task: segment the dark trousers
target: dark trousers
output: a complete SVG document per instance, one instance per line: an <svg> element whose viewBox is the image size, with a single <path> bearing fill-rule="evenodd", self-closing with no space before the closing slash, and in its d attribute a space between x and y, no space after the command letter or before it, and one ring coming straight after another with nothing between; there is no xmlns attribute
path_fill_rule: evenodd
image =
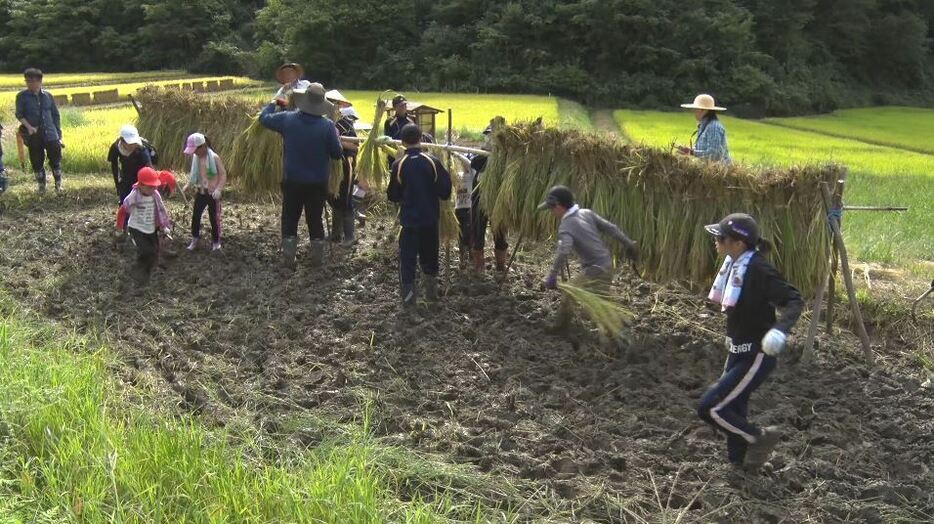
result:
<svg viewBox="0 0 934 524"><path fill-rule="evenodd" d="M299 220L304 210L306 220L311 240L322 240L326 237L322 217L328 191L327 183L315 184L304 184L285 181L282 185L282 198L281 233L283 238L297 236Z"/></svg>
<svg viewBox="0 0 934 524"><path fill-rule="evenodd" d="M203 193L199 193L195 196L191 226L191 233L193 238L200 238L201 220L204 210L208 210L209 219L212 229L212 241L216 243L220 242L221 230L221 204L219 200L215 200L211 195Z"/></svg>
<svg viewBox="0 0 934 524"><path fill-rule="evenodd" d="M137 268L143 278L148 279L157 261L159 240L156 232L147 234L135 229L131 227L129 231L133 239L137 249Z"/></svg>
<svg viewBox="0 0 934 524"><path fill-rule="evenodd" d="M455 210L455 215L459 225L459 241L460 249L463 250L469 249L472 244L472 223L471 209L467 208L460 208Z"/></svg>
<svg viewBox="0 0 934 524"><path fill-rule="evenodd" d="M419 227L402 227L399 239L400 257L400 280L403 285L415 283L416 278L416 266L419 265L426 276L437 276L439 269L439 224Z"/></svg>
<svg viewBox="0 0 934 524"><path fill-rule="evenodd" d="M761 430L747 420L749 397L764 381L776 367L776 358L760 353L730 354L723 374L702 397L698 406L698 416L726 435L728 457L731 462L738 464L743 462L749 444L753 443L762 434Z"/></svg>
<svg viewBox="0 0 934 524"><path fill-rule="evenodd" d="M45 168L45 162L47 157L55 179L60 178L61 174L61 169L62 151L60 142L58 140L50 141L45 140L41 130L33 134L26 137L25 142L28 148L31 165L39 182L44 183L46 177Z"/></svg>
<svg viewBox="0 0 934 524"><path fill-rule="evenodd" d="M471 230L472 228L472 240L471 245L474 250L483 250L485 246L486 229L489 223L489 218L480 205L480 198L475 194L473 197L471 213L472 217ZM505 251L509 246L506 240L506 236L504 231L494 231L493 234L495 249Z"/></svg>

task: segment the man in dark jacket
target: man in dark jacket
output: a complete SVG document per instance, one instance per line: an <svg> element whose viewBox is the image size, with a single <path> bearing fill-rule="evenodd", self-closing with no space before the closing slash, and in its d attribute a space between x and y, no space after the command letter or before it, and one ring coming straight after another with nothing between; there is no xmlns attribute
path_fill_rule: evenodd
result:
<svg viewBox="0 0 934 524"><path fill-rule="evenodd" d="M60 114L53 97L49 92L42 89L43 74L39 69L30 68L24 72L27 88L17 94L15 116L21 124L20 131L29 150L30 161L36 176L39 192L44 194L46 186L45 160L47 155L53 173L56 191L62 191L62 181L61 161L62 157L62 138Z"/></svg>
<svg viewBox="0 0 934 524"><path fill-rule="evenodd" d="M322 216L328 192L329 164L331 159L338 160L342 158L343 152L335 125L324 116L333 113L333 104L326 100L324 87L318 83L313 83L306 89L295 89L291 98L299 110L276 113L277 105L272 102L264 108L260 116L260 124L282 135L284 147L284 172L282 184L282 210L281 221L283 261L287 267L294 268L297 245L298 222L304 209L310 237L312 264L318 266L324 263L324 253L325 233Z"/></svg>
<svg viewBox="0 0 934 524"><path fill-rule="evenodd" d="M407 104L407 100L405 96L400 94L395 96L391 102L394 112L393 117L387 119L384 125L384 134L395 140L401 139L401 134L402 130L406 125L415 124L415 120L408 116Z"/></svg>
<svg viewBox="0 0 934 524"><path fill-rule="evenodd" d="M416 265L420 265L425 278L425 295L430 301L438 298L437 276L439 271L439 238L440 200L447 200L451 197L452 186L450 175L437 158L423 151L418 145L421 138L421 132L416 124L408 124L400 132L401 139L406 148L405 155L394 162L392 166L387 194L389 200L400 205L400 221L402 228L399 239L400 255L400 288L403 305L410 308L417 303L416 280Z"/></svg>

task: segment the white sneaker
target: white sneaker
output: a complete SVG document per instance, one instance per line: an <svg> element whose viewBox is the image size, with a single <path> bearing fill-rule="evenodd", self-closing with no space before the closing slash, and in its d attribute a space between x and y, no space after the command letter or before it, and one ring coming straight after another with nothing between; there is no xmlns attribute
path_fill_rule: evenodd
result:
<svg viewBox="0 0 934 524"><path fill-rule="evenodd" d="M193 238L190 242L186 249L191 252L191 251L195 251L198 245L199 239L197 238Z"/></svg>
<svg viewBox="0 0 934 524"><path fill-rule="evenodd" d="M220 251L221 249L221 243L219 242L216 242L212 243L212 252L215 251Z"/></svg>

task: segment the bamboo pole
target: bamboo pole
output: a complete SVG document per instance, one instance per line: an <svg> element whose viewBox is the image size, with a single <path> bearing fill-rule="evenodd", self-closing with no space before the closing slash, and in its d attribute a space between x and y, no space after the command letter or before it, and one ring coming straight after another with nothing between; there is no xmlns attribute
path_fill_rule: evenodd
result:
<svg viewBox="0 0 934 524"><path fill-rule="evenodd" d="M833 234L834 245L839 255L843 277L849 301L857 326L857 332L862 344L864 356L868 364L872 364L873 357L870 340L866 331L859 305L856 296L855 289L849 267L848 257L840 228L839 218L832 216L829 221ZM822 182L820 186L825 206L828 211L832 208L832 196L826 184Z"/></svg>
<svg viewBox="0 0 934 524"><path fill-rule="evenodd" d="M432 149L439 149L453 152L466 153L484 156L490 156L492 152L481 149L446 144L422 143L415 146L418 147ZM358 137L343 137L344 140L351 142L361 143L366 139ZM388 144L401 146L402 142L399 140L391 140L386 143Z"/></svg>
<svg viewBox="0 0 934 524"><path fill-rule="evenodd" d="M831 247L831 263L830 274L828 284L827 311L827 323L826 330L828 334L833 334L834 309L836 298L836 292L835 287L836 281L835 277L838 269L838 253ZM834 187L834 209L842 208L842 197L845 181L849 171L844 171Z"/></svg>
<svg viewBox="0 0 934 524"><path fill-rule="evenodd" d="M909 207L889 206L843 206L842 210L849 211L899 211L897 212L905 211L909 211Z"/></svg>

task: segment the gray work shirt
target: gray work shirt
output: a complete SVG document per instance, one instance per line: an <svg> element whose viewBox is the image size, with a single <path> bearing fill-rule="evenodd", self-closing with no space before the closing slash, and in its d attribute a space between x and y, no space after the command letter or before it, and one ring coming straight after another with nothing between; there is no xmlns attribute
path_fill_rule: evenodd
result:
<svg viewBox="0 0 934 524"><path fill-rule="evenodd" d="M558 232L558 246L550 277L555 278L564 267L571 253L575 252L579 257L584 275L599 276L612 270L612 257L610 251L602 239L601 234L607 234L618 240L625 245L629 245L631 241L616 225L606 220L591 210L579 208L576 204L562 217Z"/></svg>
<svg viewBox="0 0 934 524"><path fill-rule="evenodd" d="M17 120L24 119L32 126L37 128L46 142L58 141L62 139L60 113L51 94L43 89L37 94L26 89L18 93L16 98L15 113Z"/></svg>

